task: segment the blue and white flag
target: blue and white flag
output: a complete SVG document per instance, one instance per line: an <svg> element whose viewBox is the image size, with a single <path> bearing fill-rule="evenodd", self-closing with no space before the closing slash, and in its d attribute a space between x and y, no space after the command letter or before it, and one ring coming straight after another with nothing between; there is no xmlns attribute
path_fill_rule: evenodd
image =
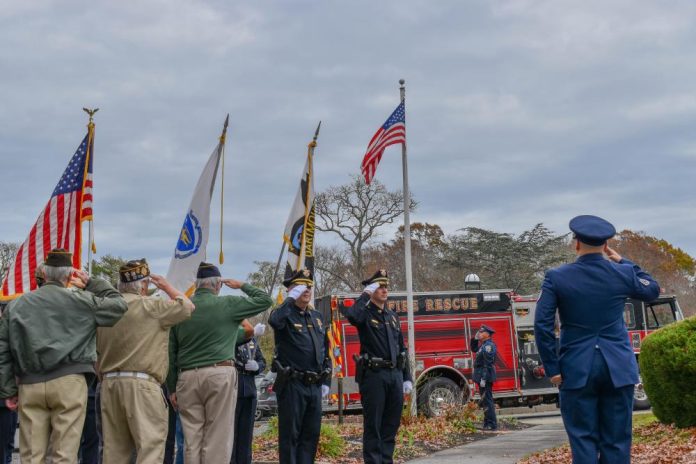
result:
<svg viewBox="0 0 696 464"><path fill-rule="evenodd" d="M210 156L196 185L193 196L186 214L166 277L169 282L177 289L185 292L188 296L193 292L197 271L200 263L206 259L206 247L208 240L210 228L210 205L217 175L219 164L223 153L229 116L225 121L223 132L219 143Z"/></svg>

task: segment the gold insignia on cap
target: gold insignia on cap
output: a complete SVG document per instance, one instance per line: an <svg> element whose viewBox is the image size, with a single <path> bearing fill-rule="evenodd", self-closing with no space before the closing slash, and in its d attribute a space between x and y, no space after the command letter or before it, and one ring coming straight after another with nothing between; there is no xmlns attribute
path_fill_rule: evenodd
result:
<svg viewBox="0 0 696 464"><path fill-rule="evenodd" d="M305 277L309 277L310 275L310 271L308 269L304 269L302 272L303 276Z"/></svg>
<svg viewBox="0 0 696 464"><path fill-rule="evenodd" d="M382 269L379 271L380 275L380 276L385 277L386 275L386 270Z"/></svg>

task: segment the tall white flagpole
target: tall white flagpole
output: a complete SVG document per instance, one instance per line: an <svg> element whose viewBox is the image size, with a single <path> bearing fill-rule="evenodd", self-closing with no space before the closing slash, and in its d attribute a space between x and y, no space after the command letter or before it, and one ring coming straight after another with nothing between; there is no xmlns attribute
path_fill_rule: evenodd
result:
<svg viewBox="0 0 696 464"><path fill-rule="evenodd" d="M407 152L406 141L402 145L403 184L404 212L404 237L405 259L407 302L408 351L409 368L415 383L416 377L415 343L414 322L414 314L412 280L411 247L410 220L410 194L408 180L408 173ZM410 413L414 418L417 414L417 393L415 385L410 397ZM400 97L405 109L405 80L400 78Z"/></svg>

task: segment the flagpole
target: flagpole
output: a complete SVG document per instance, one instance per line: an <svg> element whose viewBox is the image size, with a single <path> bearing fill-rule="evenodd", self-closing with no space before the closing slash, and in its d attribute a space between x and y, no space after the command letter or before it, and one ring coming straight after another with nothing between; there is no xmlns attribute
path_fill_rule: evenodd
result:
<svg viewBox="0 0 696 464"><path fill-rule="evenodd" d="M407 148L405 140L402 144L403 188L404 208L404 237L406 280L407 302L408 355L410 371L415 381L416 377L415 346L414 317L412 279L411 248L410 217L410 196L408 180ZM417 414L417 391L414 384L414 388L410 396L410 415L414 418ZM401 103L405 105L405 79L399 79Z"/></svg>
<svg viewBox="0 0 696 464"><path fill-rule="evenodd" d="M301 244L300 255L299 253L296 269L298 270L305 266L306 239L307 225L310 212L313 205L309 205L310 197L312 192L313 180L313 158L314 150L317 144L317 140L321 125L321 120L316 129L312 142L309 143L308 148L308 168L307 191L305 198L305 213Z"/></svg>
<svg viewBox="0 0 696 464"><path fill-rule="evenodd" d="M272 298L272 292L273 292L278 274L280 268L286 245L286 243L284 239L282 245L282 246L273 276L270 289L269 294Z"/></svg>
<svg viewBox="0 0 696 464"><path fill-rule="evenodd" d="M224 208L224 185L225 163L225 151L226 135L229 119L229 114L227 114L224 124L223 130L219 140L220 145L222 166L221 167L221 178L220 217L220 241L219 264L221 265L224 263L223 242Z"/></svg>
<svg viewBox="0 0 696 464"><path fill-rule="evenodd" d="M93 121L93 115L100 109L98 108L93 109L84 108L82 109L89 115L89 119L87 127L88 129L88 158L85 163L85 178L82 182L86 181L86 171L92 156L94 133L95 125ZM97 251L94 241L93 212L92 217L89 221L88 232L87 274L91 277L92 273L92 253ZM92 204L92 212L94 206ZM84 184L83 186L83 192L84 190Z"/></svg>

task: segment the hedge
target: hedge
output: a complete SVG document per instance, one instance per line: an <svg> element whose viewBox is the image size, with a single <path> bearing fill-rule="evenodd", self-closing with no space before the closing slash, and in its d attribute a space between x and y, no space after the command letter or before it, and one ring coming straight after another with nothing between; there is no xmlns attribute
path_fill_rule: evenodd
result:
<svg viewBox="0 0 696 464"><path fill-rule="evenodd" d="M684 427L696 426L696 316L662 328L647 336L643 341L639 358L642 381L656 417L663 423Z"/></svg>

